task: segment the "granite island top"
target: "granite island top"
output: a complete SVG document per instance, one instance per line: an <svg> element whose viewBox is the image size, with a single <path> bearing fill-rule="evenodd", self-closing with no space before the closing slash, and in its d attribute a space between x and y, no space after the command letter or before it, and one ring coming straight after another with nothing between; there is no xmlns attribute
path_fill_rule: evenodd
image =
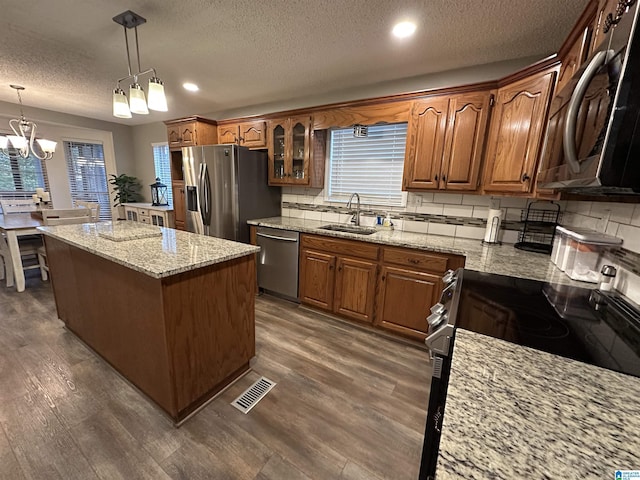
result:
<svg viewBox="0 0 640 480"><path fill-rule="evenodd" d="M119 221L55 226L37 227L46 235L81 249L155 278L162 278L240 257L258 252L260 247L217 238L129 221Z"/></svg>
<svg viewBox="0 0 640 480"><path fill-rule="evenodd" d="M563 272L558 269L551 263L549 255L523 251L515 248L511 244L497 245L483 245L480 240L458 238L395 230L382 230L370 235L362 235L320 229L328 222L284 217L273 217L248 221L249 225L261 226L355 240L385 245L405 247L449 254L463 255L466 257L465 268L476 271L525 278L553 283L576 285L591 288L592 284L572 280Z"/></svg>
<svg viewBox="0 0 640 480"><path fill-rule="evenodd" d="M520 478L543 479L613 479L616 470L640 470L640 378L630 376L472 332L457 329L442 429L437 471L437 480L480 479L502 480Z"/></svg>

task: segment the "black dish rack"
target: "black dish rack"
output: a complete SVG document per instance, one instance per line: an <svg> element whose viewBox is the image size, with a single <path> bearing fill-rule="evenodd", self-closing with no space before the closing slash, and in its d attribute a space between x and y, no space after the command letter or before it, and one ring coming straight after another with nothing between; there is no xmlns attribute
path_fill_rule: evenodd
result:
<svg viewBox="0 0 640 480"><path fill-rule="evenodd" d="M550 254L552 249L555 230L560 218L560 205L553 202L539 201L533 201L527 207L527 209L522 211L521 219L524 223L523 228L519 235L519 240L513 247L523 250L534 252ZM547 208L540 208L543 206Z"/></svg>

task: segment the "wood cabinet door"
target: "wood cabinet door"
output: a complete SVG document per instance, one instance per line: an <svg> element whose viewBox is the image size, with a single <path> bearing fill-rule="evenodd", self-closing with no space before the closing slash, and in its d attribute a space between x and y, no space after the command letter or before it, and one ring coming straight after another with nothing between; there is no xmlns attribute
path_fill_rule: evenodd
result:
<svg viewBox="0 0 640 480"><path fill-rule="evenodd" d="M292 117L288 119L286 142L285 143L285 155L287 158L287 163L290 167L287 178L290 184L297 185L309 185L309 170L311 150L311 142L312 118L306 114L302 116Z"/></svg>
<svg viewBox="0 0 640 480"><path fill-rule="evenodd" d="M588 34L588 30L586 27L584 31L574 43L566 54L561 60L561 65L555 90L556 94L562 90L572 78L575 73L581 66L585 56L586 50L585 39Z"/></svg>
<svg viewBox="0 0 640 480"><path fill-rule="evenodd" d="M197 145L196 126L196 122L187 122L179 125L181 142L180 143L182 147L186 147L193 146Z"/></svg>
<svg viewBox="0 0 640 480"><path fill-rule="evenodd" d="M403 177L403 189L438 189L440 185L440 173L443 154L447 121L448 97L436 97L427 99L417 100L413 103L408 124L405 160Z"/></svg>
<svg viewBox="0 0 640 480"><path fill-rule="evenodd" d="M428 331L428 324L426 319L430 312L430 308L438 301L442 290L442 284L440 276L412 270L393 267L383 266L381 273L378 291L378 306L376 314L375 325L423 341Z"/></svg>
<svg viewBox="0 0 640 480"><path fill-rule="evenodd" d="M185 190L183 182L173 182L172 187L175 228L179 230L185 230L186 213Z"/></svg>
<svg viewBox="0 0 640 480"><path fill-rule="evenodd" d="M374 304L377 264L369 261L338 257L337 261L334 306L335 313L363 322L372 323L373 319Z"/></svg>
<svg viewBox="0 0 640 480"><path fill-rule="evenodd" d="M440 184L447 190L459 190L472 191L477 189L480 169L481 165L492 94L488 92L470 93L452 96L449 101L448 120Z"/></svg>
<svg viewBox="0 0 640 480"><path fill-rule="evenodd" d="M268 159L269 168L268 181L269 185L287 185L287 173L290 173L290 168L287 164L285 156L285 146L286 140L285 135L287 124L287 119L270 120L267 124L267 137Z"/></svg>
<svg viewBox="0 0 640 480"><path fill-rule="evenodd" d="M483 187L485 191L508 192L520 192L524 193L532 191L538 159L555 72L551 71L543 71L499 89L497 94L496 103L492 116L489 134L487 141L485 174Z"/></svg>
<svg viewBox="0 0 640 480"><path fill-rule="evenodd" d="M618 3L618 0L600 0L598 3L598 9L596 15L596 22L590 51L593 52L601 44L607 34L604 32L606 19L609 14L616 16L616 11Z"/></svg>
<svg viewBox="0 0 640 480"><path fill-rule="evenodd" d="M239 124L239 135L240 145L250 148L258 149L267 147L267 137L266 122L262 121L256 121L254 122L247 122Z"/></svg>
<svg viewBox="0 0 640 480"><path fill-rule="evenodd" d="M218 142L221 144L234 144L238 142L238 134L239 128L237 124L231 124L229 125L218 126Z"/></svg>
<svg viewBox="0 0 640 480"><path fill-rule="evenodd" d="M170 149L180 149L182 146L181 142L180 129L180 125L172 125L167 127L167 131L168 145Z"/></svg>
<svg viewBox="0 0 640 480"><path fill-rule="evenodd" d="M322 309L331 311L333 306L335 270L336 256L309 250L303 249L301 253L300 262L300 278L299 283L300 299L302 303L306 303Z"/></svg>

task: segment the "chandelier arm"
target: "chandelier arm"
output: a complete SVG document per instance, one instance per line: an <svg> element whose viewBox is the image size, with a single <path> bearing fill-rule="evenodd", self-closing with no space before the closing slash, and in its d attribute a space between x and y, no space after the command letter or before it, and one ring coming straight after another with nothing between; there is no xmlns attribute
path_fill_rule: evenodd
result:
<svg viewBox="0 0 640 480"><path fill-rule="evenodd" d="M17 119L10 119L9 121L9 125L10 127L13 131L16 136L24 136L20 128L20 132L17 131L14 125L14 123L18 124L19 127L20 123Z"/></svg>

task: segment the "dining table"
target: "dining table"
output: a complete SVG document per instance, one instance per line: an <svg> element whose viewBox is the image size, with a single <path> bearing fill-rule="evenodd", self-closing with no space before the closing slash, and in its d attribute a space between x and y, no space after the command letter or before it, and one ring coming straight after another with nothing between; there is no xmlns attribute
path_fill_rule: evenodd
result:
<svg viewBox="0 0 640 480"><path fill-rule="evenodd" d="M23 292L25 289L25 279L18 239L20 237L32 235L39 235L38 227L43 225L43 220L36 218L30 213L8 213L0 215L0 251L2 251L5 260L10 259L10 265L5 265L5 270L7 282L7 287L11 287L15 283L18 292Z"/></svg>

